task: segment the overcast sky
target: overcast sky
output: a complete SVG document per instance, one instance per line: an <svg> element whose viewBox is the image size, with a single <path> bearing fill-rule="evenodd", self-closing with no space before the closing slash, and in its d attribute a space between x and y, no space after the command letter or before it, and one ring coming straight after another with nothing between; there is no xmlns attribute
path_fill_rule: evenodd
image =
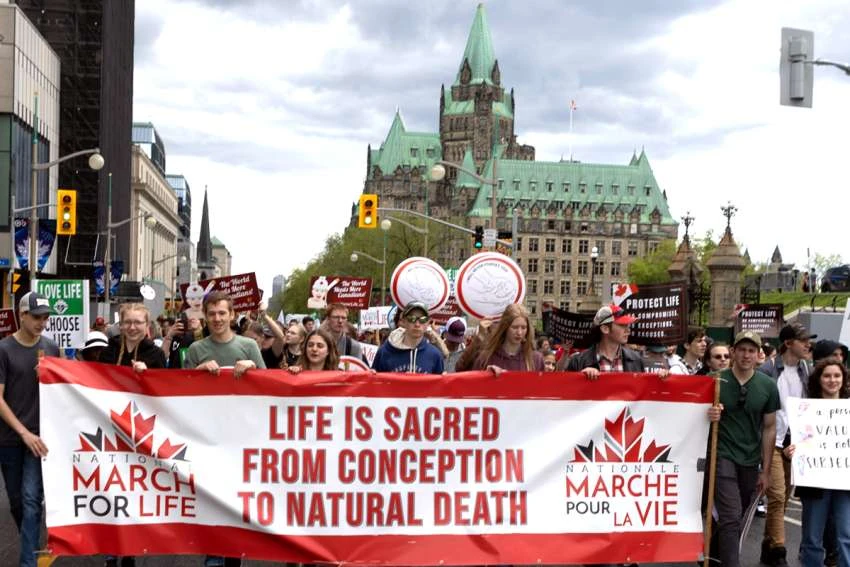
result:
<svg viewBox="0 0 850 567"><path fill-rule="evenodd" d="M573 146L576 160L626 165L634 149L644 147L660 187L667 192L672 216L694 215L693 235L725 228L720 207L730 200L740 209L733 221L733 233L755 261L767 261L778 243L785 261L805 267L807 250L848 258L850 78L834 68L815 70L814 109L780 107L778 68L781 26L814 30L815 56L850 63L850 8L845 0L626 1L502 0L485 4L503 85L515 88L518 141L535 146L538 160L557 160L570 149L568 100L575 99ZM212 234L225 242L234 257L234 273L256 271L261 286L270 291L273 275L288 273L320 252L327 236L346 227L351 205L363 190L367 145L380 146L399 106L409 130L437 132L440 85L454 82L477 2L467 0L416 2L359 0L348 3L316 0L137 0L134 120L153 122L166 143L168 172L185 174L193 190L193 240L197 238L204 188L208 186Z"/></svg>

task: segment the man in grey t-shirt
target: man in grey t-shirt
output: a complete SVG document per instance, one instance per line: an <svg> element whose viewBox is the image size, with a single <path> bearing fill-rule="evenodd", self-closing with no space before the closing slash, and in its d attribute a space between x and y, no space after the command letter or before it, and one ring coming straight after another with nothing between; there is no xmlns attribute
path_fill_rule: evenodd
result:
<svg viewBox="0 0 850 567"><path fill-rule="evenodd" d="M37 367L40 356L59 356L59 348L51 339L41 336L51 311L49 301L35 292L29 292L22 297L19 305L20 329L0 342L0 463L12 515L20 535L20 566L35 567L41 527L43 491L40 459L47 455L48 449L39 436L39 389Z"/></svg>

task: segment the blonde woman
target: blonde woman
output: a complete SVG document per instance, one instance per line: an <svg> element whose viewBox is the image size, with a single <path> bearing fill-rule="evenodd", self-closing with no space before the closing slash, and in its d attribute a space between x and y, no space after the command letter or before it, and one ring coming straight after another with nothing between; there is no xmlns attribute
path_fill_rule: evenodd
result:
<svg viewBox="0 0 850 567"><path fill-rule="evenodd" d="M132 367L138 373L142 372L148 368L164 368L166 364L164 352L154 342L147 337L147 332L150 325L150 311L141 303L129 303L121 306L119 323L120 327L120 334L111 338L107 346L100 355L100 362Z"/></svg>
<svg viewBox="0 0 850 567"><path fill-rule="evenodd" d="M512 304L507 307L503 313L497 327L492 333L476 359L474 369L488 369L497 375L505 371L544 371L543 355L535 349L534 332L527 311L522 305Z"/></svg>

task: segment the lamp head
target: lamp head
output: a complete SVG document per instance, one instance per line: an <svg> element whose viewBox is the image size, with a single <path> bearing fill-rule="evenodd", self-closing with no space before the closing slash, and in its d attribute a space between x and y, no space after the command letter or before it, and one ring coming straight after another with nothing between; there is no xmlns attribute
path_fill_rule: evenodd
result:
<svg viewBox="0 0 850 567"><path fill-rule="evenodd" d="M157 221L155 217L151 215L147 215L145 218L145 225L150 229L152 229L156 227L157 223Z"/></svg>
<svg viewBox="0 0 850 567"><path fill-rule="evenodd" d="M350 259L352 263L356 263L358 260L358 256L355 252L350 255Z"/></svg>
<svg viewBox="0 0 850 567"><path fill-rule="evenodd" d="M105 165L105 161L102 155L98 151L90 155L88 162L89 167L94 171L98 171L102 169Z"/></svg>
<svg viewBox="0 0 850 567"><path fill-rule="evenodd" d="M381 221L380 226L382 230L386 232L390 230L392 226L392 222L389 219L385 219Z"/></svg>
<svg viewBox="0 0 850 567"><path fill-rule="evenodd" d="M431 179L435 181L440 181L444 178L446 174L446 170L443 165L438 163L433 166L430 171Z"/></svg>

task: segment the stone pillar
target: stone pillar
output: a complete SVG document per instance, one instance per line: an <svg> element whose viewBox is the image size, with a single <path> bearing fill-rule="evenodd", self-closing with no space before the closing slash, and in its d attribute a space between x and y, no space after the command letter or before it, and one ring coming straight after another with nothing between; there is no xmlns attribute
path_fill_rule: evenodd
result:
<svg viewBox="0 0 850 567"><path fill-rule="evenodd" d="M745 268L745 261L738 246L735 242L728 224L726 230L721 240L706 265L710 273L711 287L711 293L709 317L709 325L718 327L731 326L730 318L734 311L735 306L740 303L741 297L742 274Z"/></svg>
<svg viewBox="0 0 850 567"><path fill-rule="evenodd" d="M691 247L688 235L686 234L677 251L670 265L667 270L672 283L681 283L685 284L698 283L700 279L703 269L699 264L695 253Z"/></svg>

